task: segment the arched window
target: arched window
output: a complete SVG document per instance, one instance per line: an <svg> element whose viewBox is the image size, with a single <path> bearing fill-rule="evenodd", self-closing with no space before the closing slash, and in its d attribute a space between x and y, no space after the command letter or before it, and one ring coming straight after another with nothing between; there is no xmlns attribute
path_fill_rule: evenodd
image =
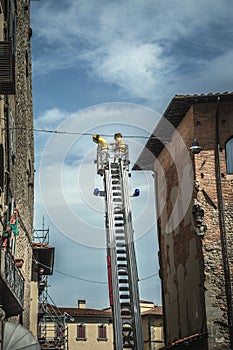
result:
<svg viewBox="0 0 233 350"><path fill-rule="evenodd" d="M233 174L233 137L231 137L226 143L226 161L227 173L229 174Z"/></svg>

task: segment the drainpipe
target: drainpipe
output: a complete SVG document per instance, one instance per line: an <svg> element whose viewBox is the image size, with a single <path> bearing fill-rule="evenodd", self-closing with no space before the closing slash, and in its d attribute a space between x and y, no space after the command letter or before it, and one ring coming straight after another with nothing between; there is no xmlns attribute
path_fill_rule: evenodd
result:
<svg viewBox="0 0 233 350"><path fill-rule="evenodd" d="M218 206L219 216L219 223L221 240L221 244L223 260L225 283L226 300L227 304L228 321L231 349L233 349L233 314L232 293L231 280L229 264L229 257L227 244L226 229L225 220L224 205L222 189L222 183L220 165L220 152L219 129L219 113L220 97L218 97L216 111L216 146L215 157L216 159L215 166L217 185Z"/></svg>
<svg viewBox="0 0 233 350"><path fill-rule="evenodd" d="M6 127L5 142L5 146L6 158L7 162L6 167L7 172L5 173L6 175L6 192L5 203L9 206L10 201L11 197L10 189L11 171L11 167L10 148L10 139L9 120L9 102L8 97L6 94L4 103ZM7 214L7 220L8 222L11 213L10 213L8 209Z"/></svg>
<svg viewBox="0 0 233 350"><path fill-rule="evenodd" d="M167 331L166 322L167 322L166 317L164 289L163 283L162 272L161 253L161 238L162 232L161 234L161 229L159 226L159 220L160 220L159 216L159 212L158 207L159 209L159 205L158 192L159 194L158 187L158 179L157 174L154 169L154 171L152 175L154 179L155 183L155 198L156 204L155 202L156 210L157 230L158 239L159 249L159 266L160 270L161 288L162 299L163 317L163 336L165 345L169 344L168 343L167 335Z"/></svg>

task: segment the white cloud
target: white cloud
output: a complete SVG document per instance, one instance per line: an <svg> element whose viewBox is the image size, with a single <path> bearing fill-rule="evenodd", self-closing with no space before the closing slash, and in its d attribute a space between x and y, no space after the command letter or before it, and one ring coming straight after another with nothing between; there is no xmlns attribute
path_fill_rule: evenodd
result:
<svg viewBox="0 0 233 350"><path fill-rule="evenodd" d="M153 99L154 95L164 89L171 90L182 75L181 68L185 63L185 54L177 57L177 50L184 40L198 40L197 50L201 52L200 48L207 49L206 44L214 47L218 31L224 26L225 37L229 33L228 25L231 21L231 11L233 4L227 0L220 2L216 0L197 1L187 0L157 0L137 1L133 0L116 2L102 0L90 2L69 0L59 6L55 6L53 1L47 1L41 4L33 16L34 30L35 36L41 40L39 59L34 62L35 72L62 69L82 65L90 74L104 82L114 84L125 91L131 96ZM205 59L205 52L202 52L204 63L211 63L211 59ZM192 50L193 58L197 55L194 46Z"/></svg>
<svg viewBox="0 0 233 350"><path fill-rule="evenodd" d="M37 127L41 127L39 126L46 127L50 127L54 128L55 125L55 127L68 117L68 113L59 109L55 107L48 110L44 111L44 113L38 116L36 120L36 123Z"/></svg>

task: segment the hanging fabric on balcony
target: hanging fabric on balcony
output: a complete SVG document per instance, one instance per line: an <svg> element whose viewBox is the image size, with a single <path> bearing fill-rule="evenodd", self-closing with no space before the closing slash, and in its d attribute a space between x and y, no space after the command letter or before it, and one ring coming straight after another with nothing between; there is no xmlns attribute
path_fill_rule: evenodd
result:
<svg viewBox="0 0 233 350"><path fill-rule="evenodd" d="M20 349L31 350L39 350L41 349L39 344L37 340L31 332L26 328L20 324L16 324L9 322L5 322L4 328L3 339L3 349L6 350L16 350Z"/></svg>
<svg viewBox="0 0 233 350"><path fill-rule="evenodd" d="M14 208L13 213L10 219L11 220L7 222L7 226L2 236L2 246L3 246L5 251L8 250L10 250L13 256L15 252L15 241L16 237L19 233L17 225L18 225L18 218L19 214L18 211L18 207Z"/></svg>

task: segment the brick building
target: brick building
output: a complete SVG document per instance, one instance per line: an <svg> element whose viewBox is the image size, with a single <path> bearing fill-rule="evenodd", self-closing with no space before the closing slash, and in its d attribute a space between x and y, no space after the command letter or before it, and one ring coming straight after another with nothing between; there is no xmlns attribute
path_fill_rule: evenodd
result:
<svg viewBox="0 0 233 350"><path fill-rule="evenodd" d="M160 278L161 276L164 315L165 349L196 349L200 350L225 349L233 349L232 279L233 265L233 210L233 93L228 93L219 94L175 96L170 103L134 166L134 170L153 170L155 180L155 194L157 206L157 220L159 248Z"/></svg>
<svg viewBox="0 0 233 350"><path fill-rule="evenodd" d="M33 128L32 95L30 38L32 33L30 26L30 0L0 0L0 7L0 233L2 237L1 244L0 298L2 321L5 317L6 324L11 327L9 323L20 324L28 328L30 324L30 294L32 259L33 206L34 200L34 151ZM21 262L20 268L16 263Z"/></svg>

